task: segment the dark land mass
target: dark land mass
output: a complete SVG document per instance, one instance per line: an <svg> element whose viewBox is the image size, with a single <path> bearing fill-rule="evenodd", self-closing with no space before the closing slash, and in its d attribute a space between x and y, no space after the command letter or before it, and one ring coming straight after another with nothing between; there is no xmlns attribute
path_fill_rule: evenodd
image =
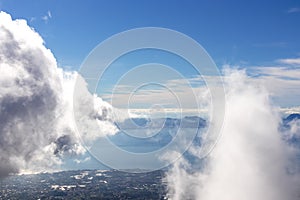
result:
<svg viewBox="0 0 300 200"><path fill-rule="evenodd" d="M45 173L33 175L18 175L10 176L0 181L0 199L156 199L166 199L166 185L163 181L164 171L156 171L144 173L134 173L122 172L114 170L78 170L76 171L67 171L52 173Z"/></svg>

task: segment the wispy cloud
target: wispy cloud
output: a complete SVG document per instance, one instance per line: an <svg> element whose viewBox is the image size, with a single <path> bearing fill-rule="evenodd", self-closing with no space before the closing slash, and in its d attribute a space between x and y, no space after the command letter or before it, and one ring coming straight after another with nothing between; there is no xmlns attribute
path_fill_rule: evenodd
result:
<svg viewBox="0 0 300 200"><path fill-rule="evenodd" d="M287 58L285 59L280 59L276 61L280 63L282 64L295 65L300 65L300 58Z"/></svg>
<svg viewBox="0 0 300 200"><path fill-rule="evenodd" d="M273 67L259 66L261 67L248 68L248 73L250 73L253 78L252 81L254 81L265 86L265 88L269 91L271 95L278 104L283 107L299 105L300 93L299 89L300 87L300 72L299 68L292 68L287 66Z"/></svg>
<svg viewBox="0 0 300 200"><path fill-rule="evenodd" d="M279 109L282 110L280 111L286 114L300 113L300 106L296 106L294 107L288 107Z"/></svg>
<svg viewBox="0 0 300 200"><path fill-rule="evenodd" d="M198 76L184 80L180 79L174 79L166 80L162 83L165 87L152 88L150 87L137 91L133 91L136 85L118 85L115 89L113 95L110 93L101 96L106 100L110 102L113 101L114 106L120 108L124 108L131 104L138 107L130 107L131 109L136 108L147 108L154 103L163 106L165 110L168 109L175 109L179 107L183 109L195 109L197 105L195 102L194 97L200 98L197 100L200 104L208 98L203 98L210 94L204 81L204 79L212 82L217 78L214 76L208 76L202 77ZM299 68L294 66L300 63L300 59L280 59L274 61L274 66L258 66L248 67L246 71L250 75L249 82L259 85L263 85L270 93L272 97L279 105L283 107L295 105L299 105L300 93L299 89L300 87L300 72ZM212 87L220 87L223 83L214 81L215 85ZM222 78L225 82L228 78L225 73ZM181 100L181 105L178 105L177 99Z"/></svg>
<svg viewBox="0 0 300 200"><path fill-rule="evenodd" d="M29 21L32 22L34 22L36 19L36 17L31 17Z"/></svg>
<svg viewBox="0 0 300 200"><path fill-rule="evenodd" d="M52 16L51 11L48 11L46 15L45 15L40 19L44 20L45 24L46 23L49 21L50 18L51 20Z"/></svg>
<svg viewBox="0 0 300 200"><path fill-rule="evenodd" d="M104 99L111 103L115 106L119 108L125 108L128 106L132 108L141 108L150 107L154 104L162 106L165 108L180 108L189 109L197 107L197 102L196 94L203 93L206 91L206 87L194 87L194 88L187 84L185 84L183 80L178 80L178 84L174 85L175 80L171 80L170 82L167 81L164 85L164 87L156 88L147 88L135 91L133 86L129 86L121 85L115 90L113 94L108 94L101 96Z"/></svg>
<svg viewBox="0 0 300 200"><path fill-rule="evenodd" d="M294 7L290 8L287 12L289 13L293 13L300 12L300 7Z"/></svg>
<svg viewBox="0 0 300 200"><path fill-rule="evenodd" d="M287 45L287 43L285 42L280 41L282 42L278 42L264 43L255 43L251 46L258 47L272 47L270 48L274 47L277 48L280 47L278 48L286 47Z"/></svg>
<svg viewBox="0 0 300 200"><path fill-rule="evenodd" d="M50 19L51 17L52 19L52 15L50 11L47 12L47 13Z"/></svg>
<svg viewBox="0 0 300 200"><path fill-rule="evenodd" d="M300 80L300 70L298 69L297 69L286 67L280 66L282 67L260 67L250 68L252 69L249 71L254 71L261 76L269 76L282 79L293 80Z"/></svg>

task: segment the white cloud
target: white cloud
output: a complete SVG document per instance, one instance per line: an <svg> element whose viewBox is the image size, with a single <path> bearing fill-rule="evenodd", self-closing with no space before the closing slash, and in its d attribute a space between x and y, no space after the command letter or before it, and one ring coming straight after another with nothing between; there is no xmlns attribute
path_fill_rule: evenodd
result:
<svg viewBox="0 0 300 200"><path fill-rule="evenodd" d="M300 65L300 58L287 58L285 59L279 59L278 62L283 64L296 65Z"/></svg>
<svg viewBox="0 0 300 200"><path fill-rule="evenodd" d="M279 106L284 107L299 106L300 92L299 87L300 89L300 72L299 68L283 67L265 67L262 66L249 68L247 70L250 75L253 76L252 81L257 82L263 85L269 91L271 95Z"/></svg>
<svg viewBox="0 0 300 200"><path fill-rule="evenodd" d="M286 12L291 13L295 13L300 12L300 8L298 7L293 7L291 8Z"/></svg>
<svg viewBox="0 0 300 200"><path fill-rule="evenodd" d="M206 86L202 84L199 86L200 84L192 86L188 83L196 82L195 78L191 79L177 79L165 80L165 82L160 82L161 86L152 88L150 83L149 88L143 88L136 90L137 85L118 85L116 86L113 94L100 95L102 98L111 103L114 107L122 109L129 109L131 113L144 115L150 113L161 116L167 115L168 116L174 116L175 113L180 113L183 115L206 115L207 111L206 107L207 103L207 98L210 94ZM156 108L160 107L160 109Z"/></svg>
<svg viewBox="0 0 300 200"><path fill-rule="evenodd" d="M90 155L89 157L87 157L83 159L79 160L81 159L75 159L74 162L78 164L84 163L90 161L91 159Z"/></svg>
<svg viewBox="0 0 300 200"><path fill-rule="evenodd" d="M52 17L52 15L50 11L48 11L46 15L42 16L41 19L46 23L48 23L49 19L53 18Z"/></svg>
<svg viewBox="0 0 300 200"><path fill-rule="evenodd" d="M47 12L49 18L52 18L52 15L50 11Z"/></svg>
<svg viewBox="0 0 300 200"><path fill-rule="evenodd" d="M128 107L132 109L150 109L152 104L159 104L164 107L164 111L169 111L174 110L183 109L181 113L185 113L185 110L190 110L192 109L197 110L197 105L195 102L195 97L201 109L208 104L207 103L202 96L210 95L209 91L206 86L204 80L215 83L212 87L220 87L223 82L215 82L216 78L215 76L198 76L198 77L183 79L170 79L159 83L164 87L149 88L145 88L135 92L137 85L116 85L113 95L109 94L101 95L106 101L111 102L115 107L124 108ZM298 67L291 66L282 64L282 66L265 66L249 67L245 70L253 78L248 80L250 84L254 82L262 85L270 92L271 96L278 105L282 107L298 106L300 97L300 71ZM228 78L225 73L221 78L225 80ZM131 108L130 105L136 106ZM231 68L229 66L223 68ZM180 100L180 104L178 103L178 99Z"/></svg>
<svg viewBox="0 0 300 200"><path fill-rule="evenodd" d="M265 76L272 76L277 78L286 79L300 79L300 69L287 67L266 67L260 66L262 67L255 67L249 68L250 73L252 71L258 75Z"/></svg>
<svg viewBox="0 0 300 200"><path fill-rule="evenodd" d="M295 107L290 107L280 108L280 111L286 115L296 113L300 113L300 106L293 106Z"/></svg>
<svg viewBox="0 0 300 200"><path fill-rule="evenodd" d="M255 47L267 47L271 48L269 47L273 48L271 47L280 48L285 47L289 44L285 42L272 42L270 43L256 43L252 45Z"/></svg>
<svg viewBox="0 0 300 200"><path fill-rule="evenodd" d="M32 22L34 22L36 19L36 17L31 17L29 21Z"/></svg>
<svg viewBox="0 0 300 200"><path fill-rule="evenodd" d="M294 158L295 154L289 150L289 145L282 140L282 133L278 132L278 127L281 122L279 111L270 102L268 91L258 82L254 81L242 71L229 70L225 73L226 99L226 112L223 126L222 135L211 154L205 159L201 159L202 169L193 168L193 164L184 159L179 159L170 170L167 178L169 189L169 194L173 200L182 199L192 199L213 200L217 199L232 200L239 199L248 200L252 199L263 200L277 200L286 199L290 200L297 199L299 194L299 178L297 174L288 174L286 170L298 164L291 162L290 158ZM200 146L192 146L190 153L197 157L202 154ZM169 159L173 157L170 153Z"/></svg>
<svg viewBox="0 0 300 200"><path fill-rule="evenodd" d="M75 99L76 105L81 107L76 109L76 116L81 119L81 124L89 134L82 135L84 140L88 141L109 134L113 134L116 129L110 119L112 107L104 102L98 97L89 93L84 82L80 81L80 76L75 72L65 72L57 66L56 60L50 50L44 46L44 42L40 35L27 25L26 20L12 20L11 16L1 11L0 13L0 102L0 177L12 173L22 172L45 171L53 169L57 169L62 162L62 157L74 154L83 154L85 150L79 141L79 139L75 134L77 125L73 115L73 93L75 81L78 77L77 86L81 89L79 94L84 95L85 99ZM86 102L96 104L87 104L91 107L86 107ZM48 17L52 16L49 11Z"/></svg>
<svg viewBox="0 0 300 200"><path fill-rule="evenodd" d="M45 23L47 23L49 18L47 17L49 16L44 15L46 16L41 17L42 21L43 19Z"/></svg>

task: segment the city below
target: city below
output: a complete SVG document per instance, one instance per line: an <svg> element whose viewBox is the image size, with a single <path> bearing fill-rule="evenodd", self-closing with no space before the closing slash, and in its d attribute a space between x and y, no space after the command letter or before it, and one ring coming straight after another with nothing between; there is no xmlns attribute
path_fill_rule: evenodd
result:
<svg viewBox="0 0 300 200"><path fill-rule="evenodd" d="M167 194L166 185L163 179L164 175L164 171L156 171L144 173L132 173L113 170L77 170L75 171L67 171L52 173L45 173L30 175L12 175L0 181L0 199L80 199L156 199L167 199L166 192Z"/></svg>

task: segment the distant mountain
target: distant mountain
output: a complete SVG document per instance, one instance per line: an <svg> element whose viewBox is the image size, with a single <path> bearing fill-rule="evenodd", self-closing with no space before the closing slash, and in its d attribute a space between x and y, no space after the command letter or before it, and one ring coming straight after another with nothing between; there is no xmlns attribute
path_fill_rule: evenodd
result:
<svg viewBox="0 0 300 200"><path fill-rule="evenodd" d="M157 150L171 142L174 137L178 132L179 130L184 132L187 135L195 133L195 129L200 135L202 131L207 125L207 121L201 117L195 116L188 116L181 119L175 118L156 118L152 119L146 118L136 118L128 119L121 123L116 124L120 130L118 134L109 137L111 141L120 147L130 149L130 151L139 153ZM288 134L291 129L291 122L295 120L300 120L300 114L296 113L293 113L282 119L282 122L280 128L284 138L288 143L294 144L300 147L300 133L292 135ZM201 137L194 137L194 143L201 146Z"/></svg>
<svg viewBox="0 0 300 200"><path fill-rule="evenodd" d="M120 123L116 123L116 124L120 131L116 134L108 137L112 142L118 146L129 151L137 153L144 153L154 151L159 149L165 146L170 143L175 136L179 131L183 131L186 137L191 137L199 133L200 135L201 129L205 128L207 123L205 119L195 116L189 116L181 119L173 118L156 118L152 119L146 118L136 118L128 119ZM196 139L199 144L198 139Z"/></svg>
<svg viewBox="0 0 300 200"><path fill-rule="evenodd" d="M283 123L286 124L294 120L296 120L300 119L300 114L296 113L294 113L287 116L287 117L283 119Z"/></svg>
<svg viewBox="0 0 300 200"><path fill-rule="evenodd" d="M297 147L300 148L300 133L295 132L291 135L292 134L286 134L290 132L292 127L291 126L291 122L298 120L300 120L300 114L296 113L294 113L287 116L287 117L283 119L282 124L281 131L286 135L285 139L288 143Z"/></svg>
<svg viewBox="0 0 300 200"><path fill-rule="evenodd" d="M184 128L201 128L206 126L206 120L200 117L196 116L187 116L181 119L173 118L156 118L152 119L148 118L136 118L126 119L125 121L117 123L115 124L121 129L144 129L146 128L151 129L162 128L160 129L167 128L179 128L177 127Z"/></svg>
<svg viewBox="0 0 300 200"><path fill-rule="evenodd" d="M291 114L286 117L282 119L282 127L280 127L284 129L288 129L292 128L290 126L290 122L294 121L295 120L300 120L300 114L296 113L292 113L294 114Z"/></svg>

